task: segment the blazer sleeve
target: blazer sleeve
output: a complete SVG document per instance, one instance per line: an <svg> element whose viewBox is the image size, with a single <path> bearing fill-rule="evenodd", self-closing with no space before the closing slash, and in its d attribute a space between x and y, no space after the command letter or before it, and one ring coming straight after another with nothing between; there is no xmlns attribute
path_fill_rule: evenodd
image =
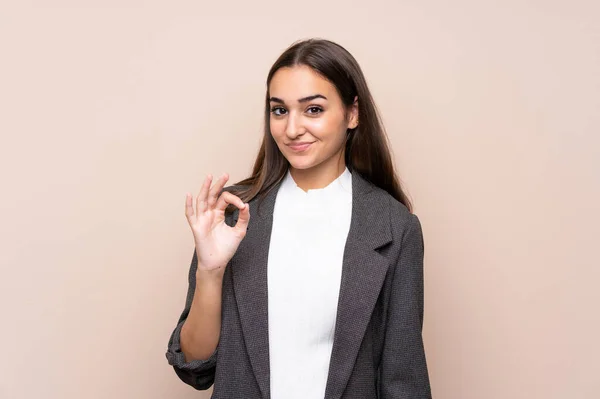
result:
<svg viewBox="0 0 600 399"><path fill-rule="evenodd" d="M423 269L424 245L421 225L417 216L410 214L409 224L403 236L397 265L393 275L392 290L389 300L386 328L382 356L379 373L379 387L380 399L431 399L431 391L422 336L424 297Z"/></svg>
<svg viewBox="0 0 600 399"><path fill-rule="evenodd" d="M181 349L180 338L181 329L189 313L193 298L196 282L197 256L194 250L188 278L189 283L186 300L185 307L179 319L178 323L169 340L166 355L169 364L172 365L176 373L181 380L198 390L206 390L213 384L215 375L216 363L219 345L207 360L194 360L186 363L184 354Z"/></svg>

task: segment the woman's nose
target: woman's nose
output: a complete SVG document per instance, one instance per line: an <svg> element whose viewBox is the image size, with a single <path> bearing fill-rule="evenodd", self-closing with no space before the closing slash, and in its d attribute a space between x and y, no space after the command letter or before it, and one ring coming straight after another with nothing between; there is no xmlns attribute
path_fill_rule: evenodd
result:
<svg viewBox="0 0 600 399"><path fill-rule="evenodd" d="M299 135L303 133L304 129L302 125L300 116L294 113L289 113L287 120L286 128L285 133L290 138L294 138Z"/></svg>

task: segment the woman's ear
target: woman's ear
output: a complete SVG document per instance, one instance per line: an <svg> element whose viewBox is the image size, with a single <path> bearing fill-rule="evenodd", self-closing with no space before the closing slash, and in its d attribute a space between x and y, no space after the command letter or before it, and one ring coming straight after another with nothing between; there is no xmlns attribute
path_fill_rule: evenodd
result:
<svg viewBox="0 0 600 399"><path fill-rule="evenodd" d="M358 98L359 97L355 96L354 101L350 108L350 116L348 124L348 129L354 129L358 126L359 122L358 103Z"/></svg>

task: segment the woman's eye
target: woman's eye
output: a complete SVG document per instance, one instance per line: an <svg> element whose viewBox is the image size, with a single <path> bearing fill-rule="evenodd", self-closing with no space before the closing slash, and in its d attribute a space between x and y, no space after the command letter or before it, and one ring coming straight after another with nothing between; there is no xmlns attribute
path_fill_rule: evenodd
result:
<svg viewBox="0 0 600 399"><path fill-rule="evenodd" d="M321 107L314 106L307 108L307 112L312 115L315 115L321 113L323 111Z"/></svg>
<svg viewBox="0 0 600 399"><path fill-rule="evenodd" d="M286 110L284 108L280 107L274 107L271 109L271 113L277 116L281 116L285 114Z"/></svg>

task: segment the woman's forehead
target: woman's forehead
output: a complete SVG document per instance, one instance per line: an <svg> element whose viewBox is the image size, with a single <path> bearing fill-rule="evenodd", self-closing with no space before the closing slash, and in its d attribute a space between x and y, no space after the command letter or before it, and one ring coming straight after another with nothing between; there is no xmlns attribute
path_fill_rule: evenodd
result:
<svg viewBox="0 0 600 399"><path fill-rule="evenodd" d="M295 102L301 99L319 94L331 100L333 95L337 95L335 87L326 79L307 66L281 67L274 75L269 86L269 96L276 97L288 102Z"/></svg>

